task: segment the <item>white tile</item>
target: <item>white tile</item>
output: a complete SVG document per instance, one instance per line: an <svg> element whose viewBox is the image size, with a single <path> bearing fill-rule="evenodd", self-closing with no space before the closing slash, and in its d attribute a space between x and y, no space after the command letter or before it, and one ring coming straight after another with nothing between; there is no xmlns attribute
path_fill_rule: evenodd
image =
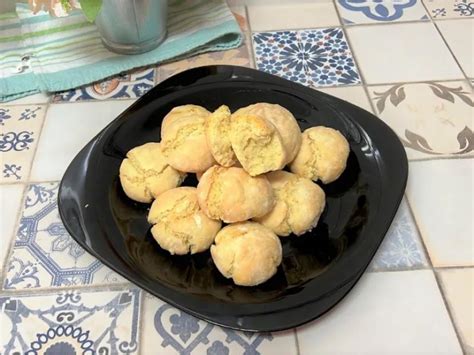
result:
<svg viewBox="0 0 474 355"><path fill-rule="evenodd" d="M16 105L20 104L24 105L33 104L44 104L49 102L51 97L52 96L45 92L40 92L42 93L39 93L27 96L14 100L3 103L3 104L8 105Z"/></svg>
<svg viewBox="0 0 474 355"><path fill-rule="evenodd" d="M245 333L217 326L198 319L167 304L151 295L147 294L144 299L142 318L142 332L140 345L143 353L148 354L188 354L193 355L210 354L260 354L297 355L296 340L293 330L271 333ZM154 349L154 352L147 352L142 349Z"/></svg>
<svg viewBox="0 0 474 355"><path fill-rule="evenodd" d="M343 87L331 88L318 88L317 90L339 98L349 102L362 108L372 113L372 110L366 94L364 90L361 86L341 86Z"/></svg>
<svg viewBox="0 0 474 355"><path fill-rule="evenodd" d="M130 100L122 101L116 100L114 101L99 102L64 104L53 104L49 107L39 144L34 161L30 178L33 181L47 181L60 180L67 167L71 161L84 145L120 113L134 102Z"/></svg>
<svg viewBox="0 0 474 355"><path fill-rule="evenodd" d="M451 160L443 159L442 160L420 161L410 162L407 195L409 201L431 260L434 266L451 266L474 265L473 214L472 198L473 194L473 172L474 164L472 159L455 159Z"/></svg>
<svg viewBox="0 0 474 355"><path fill-rule="evenodd" d="M336 26L340 25L335 8L331 1L321 1L310 3L302 3L259 5L248 5L249 20L252 31L265 31L270 30L297 29L331 26Z"/></svg>
<svg viewBox="0 0 474 355"><path fill-rule="evenodd" d="M10 185L0 185L0 204L1 208L0 227L0 272L2 268L9 251L10 243L13 237L18 219L18 214L20 206L21 205L24 186L19 184L14 184Z"/></svg>
<svg viewBox="0 0 474 355"><path fill-rule="evenodd" d="M355 57L363 76L368 84L412 81L458 79L463 78L463 75L451 54L433 24L429 23L408 23L379 26L355 26L347 29L348 37L351 42Z"/></svg>
<svg viewBox="0 0 474 355"><path fill-rule="evenodd" d="M466 354L474 354L474 272L474 268L464 268L462 269L446 269L438 271L440 277L443 290L449 307L463 344Z"/></svg>
<svg viewBox="0 0 474 355"><path fill-rule="evenodd" d="M464 20L460 21L456 20L441 21L437 22L437 25L450 48L459 62L462 68L468 77L474 77L474 19L472 20Z"/></svg>
<svg viewBox="0 0 474 355"><path fill-rule="evenodd" d="M376 273L365 274L353 290L332 310L318 320L297 329L298 340L301 354L394 354L437 354L456 355L462 352L432 271L424 270L422 271L411 271Z"/></svg>

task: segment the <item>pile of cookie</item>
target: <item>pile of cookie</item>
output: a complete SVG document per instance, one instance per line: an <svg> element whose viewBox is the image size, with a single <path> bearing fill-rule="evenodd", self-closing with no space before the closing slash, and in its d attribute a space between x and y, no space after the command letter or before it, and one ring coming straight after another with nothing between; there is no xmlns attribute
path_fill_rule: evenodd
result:
<svg viewBox="0 0 474 355"><path fill-rule="evenodd" d="M261 284L273 276L282 260L282 248L278 236L301 235L315 227L325 207L325 193L313 180L326 184L335 181L344 171L349 153L349 143L338 130L322 126L312 127L302 133L292 113L278 104L258 103L237 110L233 114L225 104L212 113L197 105L186 105L173 108L162 120L160 143L148 143L130 150L120 166L120 180L124 191L129 198L142 203L152 203L148 217L152 234L162 249L178 255L199 253L209 249L216 267L227 278L232 278L235 284L249 286ZM199 181L197 187L179 187L188 173L195 173ZM291 172L280 170L287 166ZM223 222L229 225L222 228Z"/></svg>

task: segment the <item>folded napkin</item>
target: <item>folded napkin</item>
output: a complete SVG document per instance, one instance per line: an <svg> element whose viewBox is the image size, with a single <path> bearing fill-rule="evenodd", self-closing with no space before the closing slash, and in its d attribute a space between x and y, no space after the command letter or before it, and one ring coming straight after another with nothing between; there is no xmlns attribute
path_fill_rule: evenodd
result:
<svg viewBox="0 0 474 355"><path fill-rule="evenodd" d="M225 50L239 46L242 40L240 29L228 7L222 0L197 0L191 1L175 0L170 2L168 18L168 37L158 48L146 53L135 55L122 55L111 52L104 47L95 25L87 21L81 11L77 10L72 11L69 16L58 18L51 17L45 12L33 15L26 4L17 4L16 13L0 14L0 101L7 101L42 91L62 91L93 82L130 69L208 51Z"/></svg>

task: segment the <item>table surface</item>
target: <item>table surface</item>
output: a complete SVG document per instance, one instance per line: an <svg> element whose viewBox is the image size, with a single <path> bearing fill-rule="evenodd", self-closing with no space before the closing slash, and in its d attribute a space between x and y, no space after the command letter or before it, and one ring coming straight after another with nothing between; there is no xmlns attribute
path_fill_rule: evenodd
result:
<svg viewBox="0 0 474 355"><path fill-rule="evenodd" d="M134 71L97 84L51 95L40 94L0 105L0 165L1 227L0 354L42 353L67 354L91 353L106 354L394 354L411 353L474 354L474 320L473 171L473 64L474 4L470 0L332 1L322 1L281 3L252 1L246 5L232 0L231 7L245 35L245 42L239 49L204 54L169 64ZM297 329L269 334L249 334L220 328L194 318L141 291L89 255L71 239L60 220L56 200L59 182L68 164L82 146L119 113L156 84L175 73L193 67L208 64L229 64L254 67L289 79L352 102L372 112L392 127L405 145L410 169L406 194L388 234L366 273L346 298L326 315Z"/></svg>

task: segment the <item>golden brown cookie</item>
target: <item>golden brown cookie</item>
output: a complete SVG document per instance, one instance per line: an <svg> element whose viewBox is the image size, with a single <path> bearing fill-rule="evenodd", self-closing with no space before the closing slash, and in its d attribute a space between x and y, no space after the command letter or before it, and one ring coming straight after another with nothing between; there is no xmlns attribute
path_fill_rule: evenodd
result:
<svg viewBox="0 0 474 355"><path fill-rule="evenodd" d="M266 177L262 176L252 177L241 168L232 167L228 168L217 166L213 166L201 176L198 186L198 200L202 209L210 218L219 219L227 223L231 223L248 220L250 218L262 216L269 212L273 208L274 202L273 191Z"/></svg>
<svg viewBox="0 0 474 355"><path fill-rule="evenodd" d="M349 144L345 137L337 130L328 127L320 126L307 129L303 133L303 141L300 149L296 157L290 165L291 172L315 181L320 180L326 184L334 181L339 178L345 169L350 150Z"/></svg>
<svg viewBox="0 0 474 355"><path fill-rule="evenodd" d="M193 105L186 105L173 108L163 120L161 129L162 145L162 150L170 165L178 170L186 172L197 172L204 171L216 163L208 146L205 131L205 123L210 114L207 110L199 106Z"/></svg>
<svg viewBox="0 0 474 355"><path fill-rule="evenodd" d="M160 246L171 253L181 255L189 253L193 254L207 250L210 246L221 227L221 222L209 218L203 213L198 204L196 188L192 187L180 187L164 192L159 199L154 201L149 212L148 219L149 223L153 225L151 232L153 236Z"/></svg>
<svg viewBox="0 0 474 355"><path fill-rule="evenodd" d="M243 286L254 286L263 283L272 277L276 272L282 260L282 249L281 244L277 236L269 229L257 223L251 222L244 222L230 225L223 228L217 235L215 239L215 244L211 246L211 256L216 266L223 276L227 278L232 278L235 284Z"/></svg>
<svg viewBox="0 0 474 355"><path fill-rule="evenodd" d="M167 162L161 150L160 143L148 143L135 148L128 152L120 167L119 172L120 181L124 191L128 197L136 201L144 203L148 203L157 197L162 193L168 190L179 186L186 176L185 174L171 167Z"/></svg>
<svg viewBox="0 0 474 355"><path fill-rule="evenodd" d="M213 156L217 162L222 166L229 167L234 166L237 160L232 147L229 136L231 127L231 113L228 107L223 104L206 119L206 132L207 142Z"/></svg>
<svg viewBox="0 0 474 355"><path fill-rule="evenodd" d="M265 215L254 220L269 228L279 236L287 236L292 233L300 235L310 230L316 226L323 211L325 206L325 193L319 186L310 180L285 171L277 171L266 174L275 194L276 204L272 211Z"/></svg>

